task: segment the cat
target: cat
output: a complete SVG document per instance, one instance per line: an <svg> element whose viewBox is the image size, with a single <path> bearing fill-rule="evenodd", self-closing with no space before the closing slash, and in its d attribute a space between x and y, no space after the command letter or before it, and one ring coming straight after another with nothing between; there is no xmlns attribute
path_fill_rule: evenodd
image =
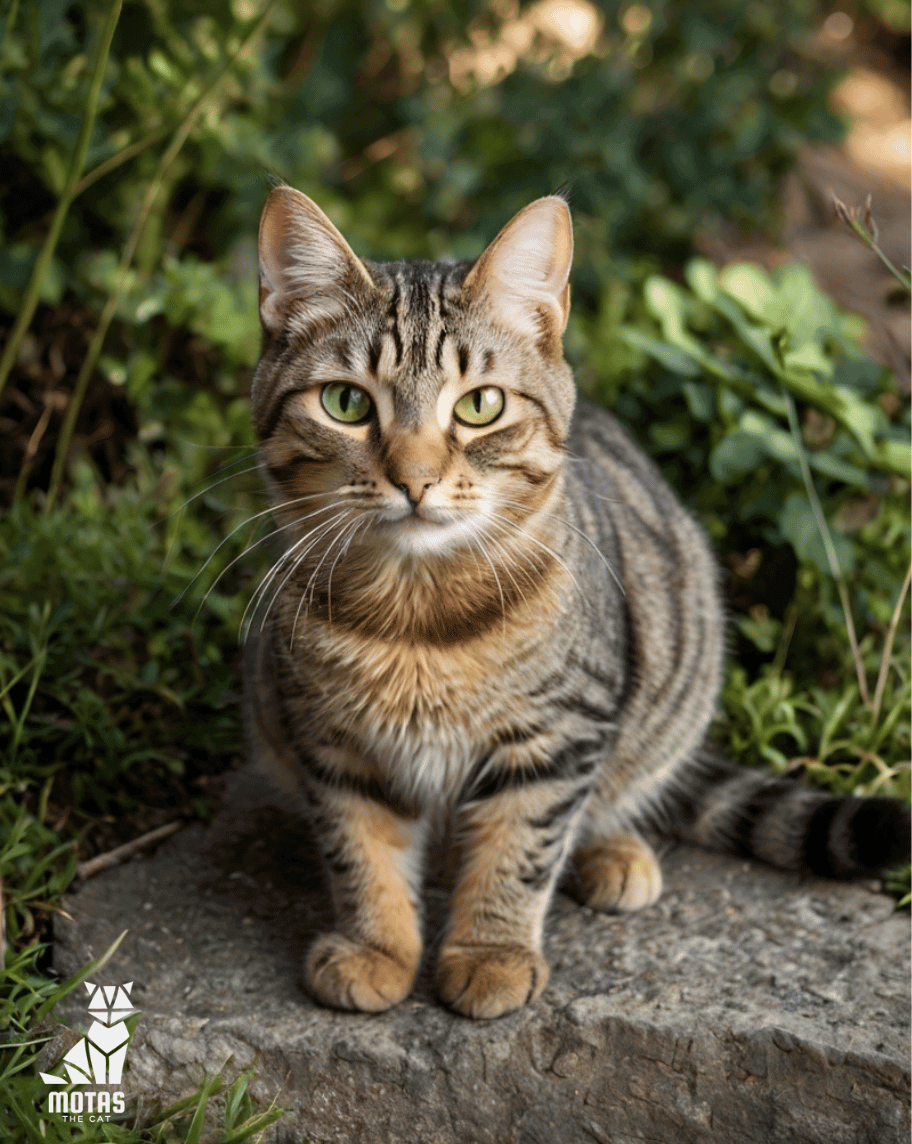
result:
<svg viewBox="0 0 912 1144"><path fill-rule="evenodd" d="M250 399L263 472L284 551L260 588L261 636L248 641L245 656L245 707L250 751L256 762L306 808L328 875L337 928L316 938L305 960L305 982L318 1003L343 1009L382 1012L410 994L422 955L421 879L436 821L448 817L455 876L447 923L436 954L436 988L443 1003L470 1018L496 1018L536 999L549 979L541 944L548 905L566 866L578 899L597 910L632 911L654 904L662 889L661 867L641 828L828 876L868 876L909 856L909 813L895 800L838 797L719 759L706 741L721 683L726 628L716 563L705 536L648 459L609 413L577 402L572 373L562 354L574 238L568 208L558 196L534 201L509 222L477 261L377 263L359 259L327 216L307 197L284 184L271 191L260 225L260 310L264 339Z"/></svg>

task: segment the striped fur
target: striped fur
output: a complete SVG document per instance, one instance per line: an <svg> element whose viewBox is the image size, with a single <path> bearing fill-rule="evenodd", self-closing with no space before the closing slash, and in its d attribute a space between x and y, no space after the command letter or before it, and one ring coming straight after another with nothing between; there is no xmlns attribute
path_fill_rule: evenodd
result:
<svg viewBox="0 0 912 1144"><path fill-rule="evenodd" d="M304 968L310 990L325 1005L382 1011L409 994L422 954L421 881L441 820L449 822L454 883L448 924L436 955L439 996L457 1011L476 1017L496 1017L538 996L549 974L541 953L544 918L555 887L572 857L578 895L597 909L637 909L656 900L662 875L640 825L780 864L842 877L877 870L907 854L906 811L884 800L840 800L714 760L703 746L720 687L724 631L716 568L706 540L649 461L607 413L575 403L573 380L559 345L568 310L572 234L562 200L541 199L514 218L476 263L363 263L311 200L283 186L269 197L261 229L263 356L253 384L252 407L282 552L253 603L245 670L248 731L253 756L307 808L323 854L337 916L336 930L316 940ZM370 414L352 423L326 405L331 386L370 397ZM466 424L455 411L478 392L504 408L488 425Z"/></svg>

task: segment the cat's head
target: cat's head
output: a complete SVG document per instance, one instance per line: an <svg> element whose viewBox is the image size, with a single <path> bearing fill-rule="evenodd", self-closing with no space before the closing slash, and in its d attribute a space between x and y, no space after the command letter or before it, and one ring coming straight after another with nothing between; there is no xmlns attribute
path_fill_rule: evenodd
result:
<svg viewBox="0 0 912 1144"><path fill-rule="evenodd" d="M400 262L379 264L359 259L326 215L307 197L284 185L270 193L260 226L260 313L265 336L263 357L254 380L251 407L278 519L292 529L336 528L340 553L346 536L418 559L472 546L479 536L505 535L548 501L559 477L574 400L573 377L562 356L561 337L568 317L572 230L567 204L557 197L540 198L513 218L475 263Z"/></svg>

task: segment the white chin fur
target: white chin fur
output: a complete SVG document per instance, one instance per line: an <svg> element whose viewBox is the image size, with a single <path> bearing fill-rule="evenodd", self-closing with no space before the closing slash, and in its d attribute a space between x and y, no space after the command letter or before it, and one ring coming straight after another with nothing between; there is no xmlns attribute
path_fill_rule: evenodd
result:
<svg viewBox="0 0 912 1144"><path fill-rule="evenodd" d="M441 553L472 541L472 537L477 534L478 522L465 519L438 523L421 520L411 515L390 525L390 531L395 544L402 553L408 555L420 555Z"/></svg>

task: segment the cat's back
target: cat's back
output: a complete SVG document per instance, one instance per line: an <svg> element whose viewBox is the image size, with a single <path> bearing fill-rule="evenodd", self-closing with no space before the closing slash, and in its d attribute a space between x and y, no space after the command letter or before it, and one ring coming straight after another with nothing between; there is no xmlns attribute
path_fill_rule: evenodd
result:
<svg viewBox="0 0 912 1144"><path fill-rule="evenodd" d="M712 715L720 684L725 641L725 622L716 560L703 530L681 503L656 466L610 413L580 402L568 438L566 498L575 523L611 561L611 571L600 571L602 591L592 592L607 607L621 606L626 617L628 690L615 751L614 777L629 773L629 778L612 786L611 799L636 798L645 791L633 777L647 758L648 788L696 748Z"/></svg>
<svg viewBox="0 0 912 1144"><path fill-rule="evenodd" d="M613 414L582 401L575 412L567 444L567 498L584 532L597 538L623 562L625 575L616 570L626 592L636 588L636 584L627 582L634 576L665 569L679 587L667 586L670 592L685 590L687 582L696 579L705 581L709 595L717 596L716 562L704 532L678 499L660 471Z"/></svg>

